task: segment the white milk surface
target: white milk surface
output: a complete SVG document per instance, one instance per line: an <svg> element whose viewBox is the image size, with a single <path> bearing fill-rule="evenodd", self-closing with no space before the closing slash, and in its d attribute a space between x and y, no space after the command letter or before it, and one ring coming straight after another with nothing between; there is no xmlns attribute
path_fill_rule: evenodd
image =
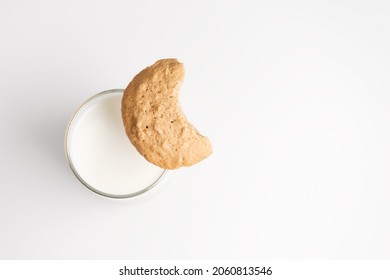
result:
<svg viewBox="0 0 390 280"><path fill-rule="evenodd" d="M126 135L121 116L121 93L114 93L100 96L91 101L88 105L79 112L73 121L71 130L68 139L68 151L75 169L82 179L95 189L113 195L124 195L139 191L147 187L157 180L163 172L162 169L150 163L140 155L131 143Z"/></svg>

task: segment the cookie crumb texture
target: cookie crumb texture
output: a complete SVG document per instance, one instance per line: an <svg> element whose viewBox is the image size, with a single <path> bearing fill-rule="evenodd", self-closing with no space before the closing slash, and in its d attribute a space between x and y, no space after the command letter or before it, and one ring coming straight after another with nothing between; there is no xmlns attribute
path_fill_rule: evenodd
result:
<svg viewBox="0 0 390 280"><path fill-rule="evenodd" d="M187 120L180 107L179 100L179 92L181 84L184 78L184 69L183 64L174 59L161 59L151 66L146 68L136 75L125 90L122 102L122 116L126 132L131 142L141 155L142 155L150 162L164 169L176 169L185 166L190 166L208 157L212 152L211 144L207 137L200 134Z"/></svg>

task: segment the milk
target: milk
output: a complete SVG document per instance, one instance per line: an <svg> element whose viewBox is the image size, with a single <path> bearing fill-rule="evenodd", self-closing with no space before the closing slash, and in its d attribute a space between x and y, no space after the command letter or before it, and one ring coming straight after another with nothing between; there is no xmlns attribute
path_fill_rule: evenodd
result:
<svg viewBox="0 0 390 280"><path fill-rule="evenodd" d="M150 163L140 155L131 143L126 135L121 115L121 104L122 92L117 92L99 96L95 98L79 111L72 122L68 137L68 153L74 169L82 179L89 185L100 192L112 195L125 195L139 191L151 185L163 174L164 170Z"/></svg>

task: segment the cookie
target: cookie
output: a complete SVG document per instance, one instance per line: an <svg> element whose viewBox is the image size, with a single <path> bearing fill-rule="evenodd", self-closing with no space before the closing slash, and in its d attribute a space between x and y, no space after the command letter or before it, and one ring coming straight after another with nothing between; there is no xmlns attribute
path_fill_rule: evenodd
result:
<svg viewBox="0 0 390 280"><path fill-rule="evenodd" d="M151 66L147 67L134 77L125 90L122 101L122 116L127 136L138 151L143 156L150 162L164 169L174 169L195 164L209 156L212 152L212 147L208 138L200 134L187 120L181 109L179 102L179 93L180 87L184 78L184 69L183 64L174 59L161 59Z"/></svg>

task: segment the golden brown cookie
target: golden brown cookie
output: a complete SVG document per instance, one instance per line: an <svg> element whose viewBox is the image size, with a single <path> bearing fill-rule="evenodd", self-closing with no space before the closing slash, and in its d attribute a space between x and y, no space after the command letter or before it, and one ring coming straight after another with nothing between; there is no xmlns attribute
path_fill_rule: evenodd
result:
<svg viewBox="0 0 390 280"><path fill-rule="evenodd" d="M179 90L184 77L184 69L183 64L174 59L161 59L151 66L146 68L134 77L125 90L122 101L122 115L126 132L131 142L141 155L142 155L150 162L165 169L175 169L184 166L190 166L204 159L212 153L212 149L211 144L207 137L200 134L187 120L180 107L179 100Z"/></svg>

